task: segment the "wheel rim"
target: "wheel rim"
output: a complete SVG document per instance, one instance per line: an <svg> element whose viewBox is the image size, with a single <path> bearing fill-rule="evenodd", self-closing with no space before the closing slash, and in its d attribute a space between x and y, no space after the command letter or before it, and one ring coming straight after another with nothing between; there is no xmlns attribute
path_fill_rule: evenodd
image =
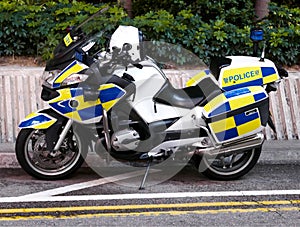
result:
<svg viewBox="0 0 300 227"><path fill-rule="evenodd" d="M80 151L81 147L81 141L75 132L72 139L74 146L73 150L68 143L68 138L65 138L60 149L57 151L52 153L46 150L45 132L38 130L32 132L27 138L25 145L25 158L29 166L35 171L43 175L52 176L62 175L67 172L74 167L77 163L81 155Z"/></svg>
<svg viewBox="0 0 300 227"><path fill-rule="evenodd" d="M202 159L205 165L208 169L216 174L226 176L233 175L239 173L245 169L250 163L253 159L255 154L255 149L253 149L240 154L235 154L228 156L221 156L217 158L208 158L210 157L204 155Z"/></svg>

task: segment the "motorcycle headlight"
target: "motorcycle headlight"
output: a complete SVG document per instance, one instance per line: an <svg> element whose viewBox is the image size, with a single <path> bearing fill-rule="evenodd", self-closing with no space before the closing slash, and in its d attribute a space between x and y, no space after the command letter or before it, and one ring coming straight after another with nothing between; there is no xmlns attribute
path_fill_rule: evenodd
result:
<svg viewBox="0 0 300 227"><path fill-rule="evenodd" d="M82 82L84 82L88 77L88 75L84 74L79 74L75 73L69 76L62 82L62 86L70 85L75 84Z"/></svg>
<svg viewBox="0 0 300 227"><path fill-rule="evenodd" d="M53 82L56 77L60 72L60 70L54 70L52 71L44 71L44 72L41 77L41 82L44 86L45 85L49 87L52 87Z"/></svg>

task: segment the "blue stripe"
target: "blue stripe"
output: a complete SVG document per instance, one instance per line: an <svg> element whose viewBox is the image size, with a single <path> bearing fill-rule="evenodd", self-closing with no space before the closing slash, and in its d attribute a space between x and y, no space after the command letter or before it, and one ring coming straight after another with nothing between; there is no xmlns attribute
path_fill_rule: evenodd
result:
<svg viewBox="0 0 300 227"><path fill-rule="evenodd" d="M112 87L114 88L105 89L100 91L100 98L99 96L101 103L103 103L108 102L119 98L123 96L125 93L125 92L116 87Z"/></svg>
<svg viewBox="0 0 300 227"><path fill-rule="evenodd" d="M226 91L229 91L234 89L246 87L251 86L257 86L257 85L259 86L263 84L263 79L261 78L259 79L243 83L230 86L226 87L224 87L222 88Z"/></svg>
<svg viewBox="0 0 300 227"><path fill-rule="evenodd" d="M258 94L254 94L254 97L255 101L259 101L267 97L265 93L260 93Z"/></svg>
<svg viewBox="0 0 300 227"><path fill-rule="evenodd" d="M76 109L71 108L69 105L69 100L67 100L65 101L53 103L50 104L51 107L63 114L69 113L74 111Z"/></svg>
<svg viewBox="0 0 300 227"><path fill-rule="evenodd" d="M218 107L209 114L208 117L210 117L225 113L231 110L230 106L228 102L225 103Z"/></svg>
<svg viewBox="0 0 300 227"><path fill-rule="evenodd" d="M205 75L209 75L211 73L209 69L207 69L203 71L207 74Z"/></svg>
<svg viewBox="0 0 300 227"><path fill-rule="evenodd" d="M83 95L83 89L81 88L71 88L70 91L72 97L80 96Z"/></svg>
<svg viewBox="0 0 300 227"><path fill-rule="evenodd" d="M60 87L60 83L53 83L53 88L57 88Z"/></svg>
<svg viewBox="0 0 300 227"><path fill-rule="evenodd" d="M216 133L216 136L220 142L221 141L228 140L233 138L238 137L238 133L237 128L233 128L222 132Z"/></svg>
<svg viewBox="0 0 300 227"><path fill-rule="evenodd" d="M83 121L91 119L97 117L102 116L102 106L100 103L99 105L90 107L88 108L83 109L78 111L78 113L80 116L82 120Z"/></svg>
<svg viewBox="0 0 300 227"><path fill-rule="evenodd" d="M19 124L19 127L22 128L28 127L34 125L41 124L39 123L47 122L51 120L50 118L44 115L39 115L24 121Z"/></svg>
<svg viewBox="0 0 300 227"><path fill-rule="evenodd" d="M272 67L261 67L261 69L263 77L265 77L276 73L275 69Z"/></svg>
<svg viewBox="0 0 300 227"><path fill-rule="evenodd" d="M230 91L224 93L224 94L227 99L237 96L245 94L250 93L250 90L247 88L239 88L241 89L237 89Z"/></svg>
<svg viewBox="0 0 300 227"><path fill-rule="evenodd" d="M258 112L255 112L247 116L246 115L245 113L242 113L234 116L234 118L236 125L237 126L247 123L258 118L259 118L259 116Z"/></svg>

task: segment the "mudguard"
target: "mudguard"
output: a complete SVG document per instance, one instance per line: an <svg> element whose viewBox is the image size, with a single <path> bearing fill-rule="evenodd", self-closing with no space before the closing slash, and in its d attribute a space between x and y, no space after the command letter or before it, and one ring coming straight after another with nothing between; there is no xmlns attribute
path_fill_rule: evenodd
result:
<svg viewBox="0 0 300 227"><path fill-rule="evenodd" d="M53 117L47 114L42 112L44 110L40 110L38 111L30 114L19 124L19 128L23 129L24 128L42 129L46 129L53 125L53 124L58 120Z"/></svg>

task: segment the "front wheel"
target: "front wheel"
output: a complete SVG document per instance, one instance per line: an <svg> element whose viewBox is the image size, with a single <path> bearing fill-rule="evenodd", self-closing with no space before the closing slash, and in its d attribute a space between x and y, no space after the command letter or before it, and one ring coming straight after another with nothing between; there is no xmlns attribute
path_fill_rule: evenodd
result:
<svg viewBox="0 0 300 227"><path fill-rule="evenodd" d="M234 154L227 156L220 156L216 158L213 158L206 155L203 155L200 163L198 167L199 171L203 173L202 174L211 179L222 180L234 180L239 178L243 176L249 172L253 168L257 162L260 156L261 152L261 146L260 148L252 149L248 150L243 153L239 154Z"/></svg>
<svg viewBox="0 0 300 227"><path fill-rule="evenodd" d="M56 180L68 177L81 167L84 161L84 159L81 154L85 153L83 143L80 138L76 132L68 133L61 146L59 150L51 152L46 149L45 131L41 130L29 129L22 129L19 134L16 143L16 156L19 163L24 170L30 175L39 179L48 180Z"/></svg>

